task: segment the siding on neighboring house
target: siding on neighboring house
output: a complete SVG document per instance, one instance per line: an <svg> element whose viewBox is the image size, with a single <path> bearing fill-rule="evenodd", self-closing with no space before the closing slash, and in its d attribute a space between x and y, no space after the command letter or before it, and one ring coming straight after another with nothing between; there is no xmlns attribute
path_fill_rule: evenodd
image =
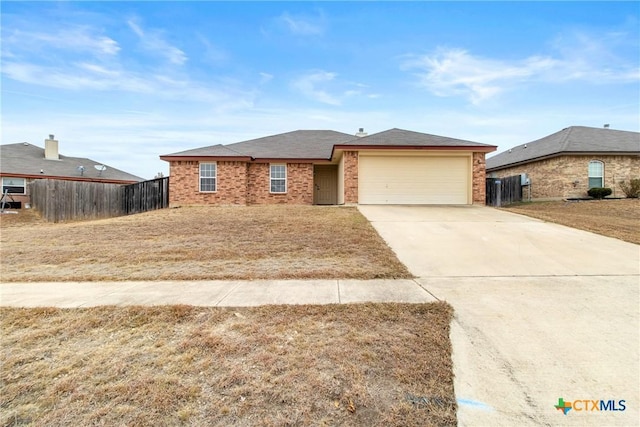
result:
<svg viewBox="0 0 640 427"><path fill-rule="evenodd" d="M528 174L531 182L531 200L550 200L568 198L578 198L587 197L588 183L588 166L590 161L597 160L604 162L604 186L612 189L614 197L625 197L619 186L621 180L629 181L629 179L640 178L640 156L618 155L564 155L506 168L489 172L487 176L500 178L524 173Z"/></svg>

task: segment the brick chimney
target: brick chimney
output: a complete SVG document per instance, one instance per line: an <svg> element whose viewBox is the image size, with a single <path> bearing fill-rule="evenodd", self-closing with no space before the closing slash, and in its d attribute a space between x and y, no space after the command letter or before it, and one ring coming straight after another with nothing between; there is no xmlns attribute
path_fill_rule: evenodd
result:
<svg viewBox="0 0 640 427"><path fill-rule="evenodd" d="M355 135L355 136L360 137L364 137L368 135L368 133L364 132L364 128L359 128L358 134L357 132Z"/></svg>
<svg viewBox="0 0 640 427"><path fill-rule="evenodd" d="M48 139L45 139L45 159L50 160L59 160L58 141L54 139L54 135L50 134Z"/></svg>

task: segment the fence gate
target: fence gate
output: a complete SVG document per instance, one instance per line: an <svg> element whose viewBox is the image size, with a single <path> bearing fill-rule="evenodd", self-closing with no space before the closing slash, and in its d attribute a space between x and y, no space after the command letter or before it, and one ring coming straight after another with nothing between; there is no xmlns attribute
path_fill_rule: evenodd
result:
<svg viewBox="0 0 640 427"><path fill-rule="evenodd" d="M502 178L486 178L486 205L498 207L521 201L522 201L522 193L521 176L519 175Z"/></svg>

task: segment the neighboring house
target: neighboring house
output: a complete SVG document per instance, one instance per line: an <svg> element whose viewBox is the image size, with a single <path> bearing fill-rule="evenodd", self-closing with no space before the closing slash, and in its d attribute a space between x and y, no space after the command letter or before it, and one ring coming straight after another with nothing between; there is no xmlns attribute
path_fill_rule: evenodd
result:
<svg viewBox="0 0 640 427"><path fill-rule="evenodd" d="M356 136L329 130L302 130L226 145L217 145L160 156L162 160L170 162L170 202L171 206L192 205L273 204L277 203L330 205L355 204L479 204L485 203L485 153L494 151L496 146L398 129L393 129L368 136L361 130Z"/></svg>
<svg viewBox="0 0 640 427"><path fill-rule="evenodd" d="M614 197L625 197L619 187L619 181L640 178L640 133L600 128L573 126L538 140L517 146L487 159L486 166L488 176L499 178L527 173L530 183L531 200L546 200L586 197L589 189L595 187L611 187Z"/></svg>
<svg viewBox="0 0 640 427"><path fill-rule="evenodd" d="M52 134L45 141L44 149L25 142L12 144L0 145L0 177L2 184L2 195L7 190L12 199L18 207L30 202L29 183L38 179L51 179L124 184L128 184L143 181L142 178L102 164L90 159L64 156L58 153L58 142Z"/></svg>

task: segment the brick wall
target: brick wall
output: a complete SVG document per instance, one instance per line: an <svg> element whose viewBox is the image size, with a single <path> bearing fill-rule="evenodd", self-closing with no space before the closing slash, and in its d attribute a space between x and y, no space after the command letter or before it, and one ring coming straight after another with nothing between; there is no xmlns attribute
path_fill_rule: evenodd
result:
<svg viewBox="0 0 640 427"><path fill-rule="evenodd" d="M246 189L247 177L247 166L246 162L228 161L217 161L217 192L199 192L199 161L171 161L170 166L170 206L193 205L243 205L247 203L247 193Z"/></svg>
<svg viewBox="0 0 640 427"><path fill-rule="evenodd" d="M640 156L601 155L603 156L561 156L492 172L488 176L503 177L526 173L530 176L531 184L531 200L560 199L578 197L586 197L588 188L588 165L591 160L598 160L604 162L604 186L611 188L615 197L625 197L618 184L620 180L628 181L632 178L640 178Z"/></svg>
<svg viewBox="0 0 640 427"><path fill-rule="evenodd" d="M485 157L485 153L481 152L474 152L472 158L472 204L480 204L484 205L486 202L486 180Z"/></svg>
<svg viewBox="0 0 640 427"><path fill-rule="evenodd" d="M247 204L277 204L281 203L296 204L313 204L313 164L309 163L287 163L287 192L283 194L276 194L270 193L270 165L267 163L254 163L249 165L248 174L248 187Z"/></svg>
<svg viewBox="0 0 640 427"><path fill-rule="evenodd" d="M199 161L171 161L170 166L170 206L193 205L231 205L288 203L293 204L313 204L313 165L309 163L287 163L287 192L283 194L270 194L269 163L250 163L231 161L217 161L217 191L210 193L199 192Z"/></svg>
<svg viewBox="0 0 640 427"><path fill-rule="evenodd" d="M343 153L344 171L344 204L358 204L358 152L352 151L346 151Z"/></svg>

